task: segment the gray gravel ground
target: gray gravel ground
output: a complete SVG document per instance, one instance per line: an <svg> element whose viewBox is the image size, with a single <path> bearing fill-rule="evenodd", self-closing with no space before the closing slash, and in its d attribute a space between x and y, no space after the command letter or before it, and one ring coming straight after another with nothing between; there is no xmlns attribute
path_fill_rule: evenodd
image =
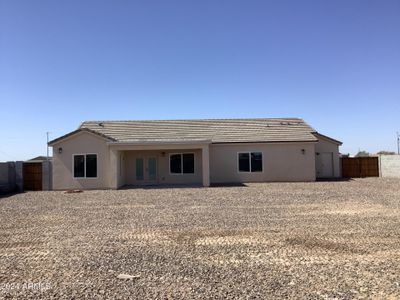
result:
<svg viewBox="0 0 400 300"><path fill-rule="evenodd" d="M400 180L375 178L338 182L249 184L242 187L136 189L112 191L88 191L78 194L65 194L61 192L29 192L0 199L0 298L42 299L210 299L253 299L292 298L327 299L376 298L395 299L400 297ZM121 280L116 277L122 273L141 277L129 280Z"/></svg>

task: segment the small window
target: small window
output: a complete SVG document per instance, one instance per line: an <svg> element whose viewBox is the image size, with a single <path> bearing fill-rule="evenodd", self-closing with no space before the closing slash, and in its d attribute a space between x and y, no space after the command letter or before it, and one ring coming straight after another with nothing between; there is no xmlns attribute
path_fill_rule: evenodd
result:
<svg viewBox="0 0 400 300"><path fill-rule="evenodd" d="M242 153L238 153L238 166L239 172L262 172L263 169L262 164L263 166L262 159L262 153L260 152L244 152Z"/></svg>
<svg viewBox="0 0 400 300"><path fill-rule="evenodd" d="M95 154L87 154L85 155L74 155L74 178L96 178L97 176L97 155Z"/></svg>
<svg viewBox="0 0 400 300"><path fill-rule="evenodd" d="M181 154L171 154L170 157L170 173L173 174L194 174L194 154L192 153L185 153Z"/></svg>

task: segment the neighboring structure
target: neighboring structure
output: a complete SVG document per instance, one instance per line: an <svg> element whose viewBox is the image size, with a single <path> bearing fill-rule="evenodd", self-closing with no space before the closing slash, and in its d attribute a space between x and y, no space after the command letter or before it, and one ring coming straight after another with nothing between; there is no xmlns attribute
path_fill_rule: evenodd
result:
<svg viewBox="0 0 400 300"><path fill-rule="evenodd" d="M317 178L327 178L340 177L339 148L340 142L318 133L301 119L295 118L283 119L238 119L147 121L95 121L85 122L76 130L50 142L49 145L53 147L53 188L57 190L66 189L116 189L126 185L199 184L207 186L213 183L265 182L272 181L313 181Z"/></svg>
<svg viewBox="0 0 400 300"><path fill-rule="evenodd" d="M35 157L26 161L27 162L41 162L45 161L50 160L53 158L51 157L42 156L39 156Z"/></svg>

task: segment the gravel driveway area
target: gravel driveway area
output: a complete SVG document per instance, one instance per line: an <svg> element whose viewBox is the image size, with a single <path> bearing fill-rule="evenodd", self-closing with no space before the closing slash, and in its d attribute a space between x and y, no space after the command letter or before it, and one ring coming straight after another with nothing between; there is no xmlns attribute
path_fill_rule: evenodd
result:
<svg viewBox="0 0 400 300"><path fill-rule="evenodd" d="M130 189L114 191L87 191L77 194L66 194L62 192L31 192L0 198L0 298L44 299L236 299L307 298L317 299L384 298L400 298L400 180L374 178L335 182L295 183L264 183L233 187L191 188L164 188ZM134 275L133 279L118 279L119 274Z"/></svg>

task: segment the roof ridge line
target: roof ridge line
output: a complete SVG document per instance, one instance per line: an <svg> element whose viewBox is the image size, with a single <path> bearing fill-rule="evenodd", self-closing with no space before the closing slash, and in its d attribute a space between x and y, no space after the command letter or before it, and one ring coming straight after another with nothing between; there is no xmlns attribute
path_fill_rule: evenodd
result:
<svg viewBox="0 0 400 300"><path fill-rule="evenodd" d="M113 122L117 123L128 122L146 122L179 121L231 121L252 120L297 120L305 122L304 119L297 117L280 117L282 118L276 117L269 118L267 117L259 117L255 118L217 118L195 119L144 119L142 120L138 119L132 120L134 119L128 120L88 120L81 122L81 126L85 123L100 123Z"/></svg>

